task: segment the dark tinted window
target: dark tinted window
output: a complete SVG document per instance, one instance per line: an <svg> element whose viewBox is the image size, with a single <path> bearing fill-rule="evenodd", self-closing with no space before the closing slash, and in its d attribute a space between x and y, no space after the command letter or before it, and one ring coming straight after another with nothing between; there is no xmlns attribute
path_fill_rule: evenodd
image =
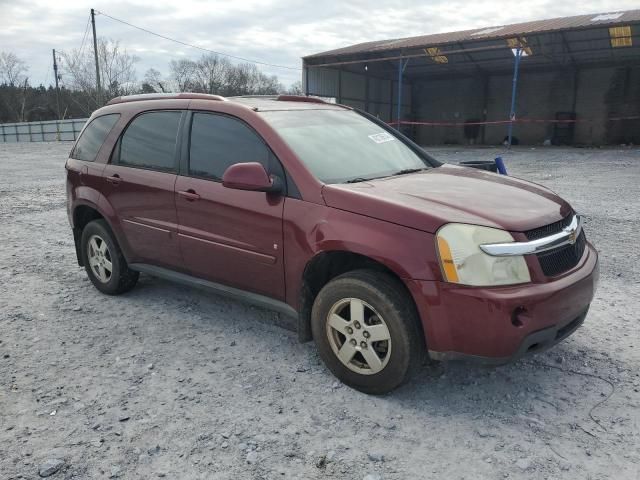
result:
<svg viewBox="0 0 640 480"><path fill-rule="evenodd" d="M119 151L117 163L124 165L166 171L172 171L176 169L175 160L175 148L181 112L177 111L161 111L145 113L135 118L126 130L119 142Z"/></svg>
<svg viewBox="0 0 640 480"><path fill-rule="evenodd" d="M281 174L279 164L269 149L257 134L241 121L222 115L194 113L191 131L189 175L205 177L216 179L221 179L225 170L233 164L247 162L260 162L269 173Z"/></svg>
<svg viewBox="0 0 640 480"><path fill-rule="evenodd" d="M88 161L94 161L101 146L114 125L119 118L119 114L110 114L94 118L86 128L78 140L73 151L72 158Z"/></svg>

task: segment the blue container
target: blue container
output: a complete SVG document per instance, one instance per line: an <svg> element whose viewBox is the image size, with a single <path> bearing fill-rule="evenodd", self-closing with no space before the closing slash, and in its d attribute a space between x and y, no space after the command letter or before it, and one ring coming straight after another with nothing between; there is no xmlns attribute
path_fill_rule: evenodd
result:
<svg viewBox="0 0 640 480"><path fill-rule="evenodd" d="M503 159L499 156L495 158L495 163L497 167L498 172L503 175L508 175Z"/></svg>

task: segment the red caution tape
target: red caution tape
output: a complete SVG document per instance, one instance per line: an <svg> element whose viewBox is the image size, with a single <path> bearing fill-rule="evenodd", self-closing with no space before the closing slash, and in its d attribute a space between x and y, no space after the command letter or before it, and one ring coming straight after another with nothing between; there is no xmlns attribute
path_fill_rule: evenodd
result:
<svg viewBox="0 0 640 480"><path fill-rule="evenodd" d="M388 122L389 125L411 125L434 126L442 126L453 127L479 125L502 125L512 123L516 124L539 123L555 123L559 124L582 123L591 123L598 120L588 119L581 120L575 119L568 119L564 120L556 119L536 119L522 118L520 119L516 119L512 122L509 120L502 120L478 122L446 122L424 121L407 121L407 120ZM606 119L606 121L640 120L640 116L629 116L625 117L611 117Z"/></svg>

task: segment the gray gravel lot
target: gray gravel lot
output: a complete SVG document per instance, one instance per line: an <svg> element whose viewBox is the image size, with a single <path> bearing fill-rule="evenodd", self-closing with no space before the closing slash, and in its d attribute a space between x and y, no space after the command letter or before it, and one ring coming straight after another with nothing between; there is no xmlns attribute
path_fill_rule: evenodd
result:
<svg viewBox="0 0 640 480"><path fill-rule="evenodd" d="M370 397L340 385L321 363L312 343L298 344L295 334L276 326L278 315L143 275L136 289L121 297L106 297L94 289L75 260L72 237L66 216L63 166L70 143L44 144L3 144L0 150L0 479L31 478L57 470L50 478L187 478L242 479L246 478L443 479L640 479L640 149L632 148L592 150L521 147L503 156L511 174L550 186L587 217L587 235L601 253L601 283L584 328L550 351L495 370L455 363L426 367L412 383L385 397ZM433 154L446 161L494 158L501 150L436 148Z"/></svg>

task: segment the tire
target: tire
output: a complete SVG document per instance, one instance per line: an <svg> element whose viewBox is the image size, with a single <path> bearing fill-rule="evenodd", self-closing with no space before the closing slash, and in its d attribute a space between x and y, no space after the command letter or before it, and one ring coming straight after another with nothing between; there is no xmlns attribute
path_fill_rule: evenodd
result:
<svg viewBox="0 0 640 480"><path fill-rule="evenodd" d="M110 295L116 295L124 293L132 289L137 282L139 276L138 272L130 270L113 234L104 220L94 220L87 224L83 230L81 238L81 253L86 272L94 286L103 293Z"/></svg>
<svg viewBox="0 0 640 480"><path fill-rule="evenodd" d="M368 394L382 394L390 392L409 379L420 366L425 351L417 312L411 298L398 281L386 273L369 270L356 270L339 276L323 287L314 301L311 318L312 333L320 355L326 365L338 379L347 385ZM364 314L360 316L360 304ZM388 340L373 340L387 337ZM376 356L380 362L376 361L372 355ZM341 360L339 355L349 362Z"/></svg>

